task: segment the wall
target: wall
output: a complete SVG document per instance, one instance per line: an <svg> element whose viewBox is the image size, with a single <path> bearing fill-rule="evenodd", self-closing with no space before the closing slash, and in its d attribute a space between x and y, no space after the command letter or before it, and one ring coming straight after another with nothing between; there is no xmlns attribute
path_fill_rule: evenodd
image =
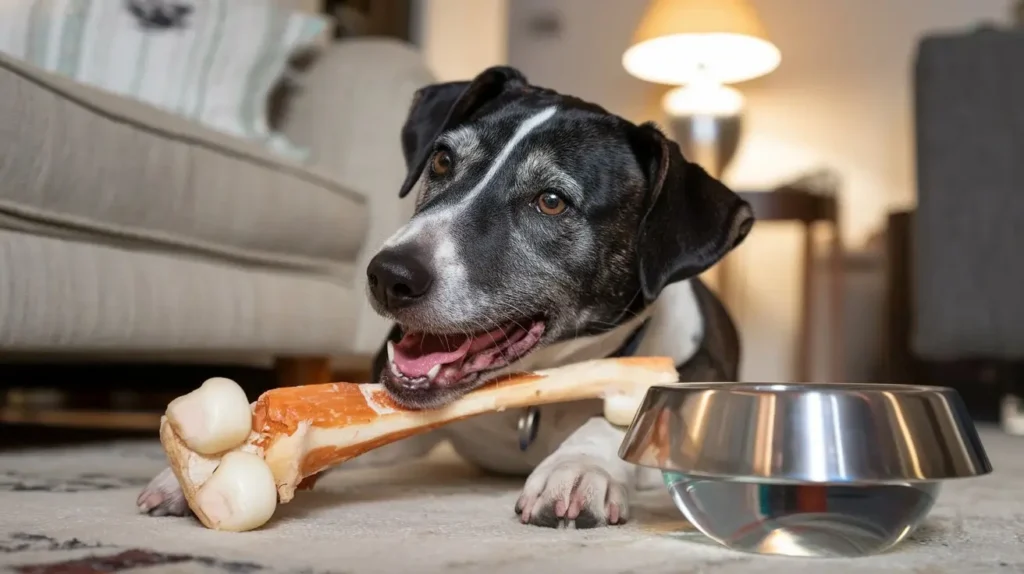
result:
<svg viewBox="0 0 1024 574"><path fill-rule="evenodd" d="M769 76L738 86L747 98L746 136L726 178L737 189L761 189L819 166L830 166L841 174L844 236L849 245L859 246L882 225L887 209L913 204L914 191L910 74L916 41L929 30L970 27L981 21L1006 20L1010 0L752 0L783 57L781 66ZM635 80L621 69L621 56L647 3L643 0L515 0L510 5L509 62L523 70L535 82L577 94L634 120L661 119L658 100L665 89ZM761 224L730 260L735 290L729 306L741 327L744 351L742 377L748 380L783 381L792 378L797 320L802 298L800 291L800 227L784 224ZM558 37L536 37L530 33L530 21L538 15L552 11L560 15L563 28ZM872 299L860 290L850 296L860 303L880 303L876 288ZM849 343L854 362L865 356L852 351L865 348L860 340Z"/></svg>
<svg viewBox="0 0 1024 574"><path fill-rule="evenodd" d="M738 86L748 99L747 135L728 175L731 183L743 187L756 187L784 179L801 170L824 164L839 170L844 178L847 238L859 244L880 222L883 209L912 203L913 191L909 73L916 41L928 30L970 27L980 21L1004 21L1009 15L1008 0L753 0L772 38L783 54L782 64L772 75ZM632 79L621 69L620 58L647 3L643 0L514 0L510 5L509 62L523 69L534 80L590 98L632 119L658 119L658 99L663 89ZM528 32L530 19L546 11L560 12L564 28L559 38L537 39Z"/></svg>
<svg viewBox="0 0 1024 574"><path fill-rule="evenodd" d="M428 65L440 81L459 80L473 77L484 68L506 62L508 43L508 0L414 0L412 18L418 25L413 39L422 49Z"/></svg>
<svg viewBox="0 0 1024 574"><path fill-rule="evenodd" d="M841 173L844 234L848 244L855 248L882 226L887 210L913 205L915 195L911 75L917 40L930 31L970 28L982 21L1000 20L1009 15L1009 0L828 0L754 0L769 31L783 53L783 63L775 73L742 87L749 100L748 138L736 161L730 180L738 186L756 186L817 165L828 165ZM800 301L796 278L800 268L791 255L797 253L799 239L793 229L766 229L738 256L748 279L737 306L751 353L743 372L749 377L783 381L790 377L796 315ZM788 262L783 281L773 281L773 262ZM861 320L860 314L878 313L880 309L871 308L847 313L848 324ZM863 359L855 351L860 341L848 341L848 360L855 363ZM787 336L777 339L776 320ZM861 337L873 338L875 334L861 332ZM882 304L878 298L864 302Z"/></svg>
<svg viewBox="0 0 1024 574"><path fill-rule="evenodd" d="M971 27L982 21L1006 21L1011 0L752 0L783 56L781 67L769 76L738 86L747 97L746 137L725 179L736 188L761 189L821 165L836 169L842 177L843 232L849 246L860 246L883 222L887 209L913 204L914 188L910 75L916 41L926 31ZM495 27L507 24L507 62L522 69L532 81L598 102L614 112L637 121L661 118L658 100L665 89L634 80L621 69L621 55L646 4L645 0L511 0L505 21L495 8L473 7L492 16L482 26L478 16L443 12L455 5L488 4L490 0L429 0L435 7L434 25L454 33L430 47L430 60L458 77L471 77L485 60L494 64L502 54L490 44ZM732 258L737 293L730 306L739 323L744 341L744 379L789 380L792 373L797 314L800 304L800 229L786 224L761 224ZM531 33L531 21L547 13L559 14L562 29L554 37Z"/></svg>

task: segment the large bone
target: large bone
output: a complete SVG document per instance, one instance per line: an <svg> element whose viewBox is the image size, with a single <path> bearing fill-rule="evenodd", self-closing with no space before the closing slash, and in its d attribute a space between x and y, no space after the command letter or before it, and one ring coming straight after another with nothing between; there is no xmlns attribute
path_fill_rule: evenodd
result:
<svg viewBox="0 0 1024 574"><path fill-rule="evenodd" d="M196 453L179 434L182 422L201 421L204 417L169 411L161 420L160 438L190 507L206 527L225 530L246 530L257 528L270 518L266 501L275 497L269 486L256 487L248 472L233 472L228 467L219 472L215 483L212 479L226 453L245 453L261 458L269 468L280 504L289 502L297 489L310 486L318 473L375 448L461 420L489 412L577 400L604 399L605 414L614 425L628 425L649 386L677 381L677 371L670 357L601 359L506 378L469 393L454 403L436 410L407 410L395 404L381 385L339 383L280 388L268 391L252 404L251 432L245 440L228 451L212 455ZM207 425L202 429L185 432L192 444L216 444L219 437L203 436L204 429L238 433L222 425ZM237 393L202 394L206 401L237 401ZM239 405L204 405L192 400L194 408L229 411ZM216 513L203 506L204 500L217 500ZM203 488L208 482L218 495L203 495ZM243 464L232 465L241 469L253 461L250 455Z"/></svg>

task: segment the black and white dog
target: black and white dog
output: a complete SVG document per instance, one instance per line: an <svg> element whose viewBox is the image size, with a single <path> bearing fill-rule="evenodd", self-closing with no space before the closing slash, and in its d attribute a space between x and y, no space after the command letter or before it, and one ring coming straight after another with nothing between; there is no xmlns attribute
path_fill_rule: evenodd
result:
<svg viewBox="0 0 1024 574"><path fill-rule="evenodd" d="M416 214L378 252L367 268L369 295L377 311L397 322L375 361L376 375L398 403L415 408L439 407L498 376L626 353L674 357L682 381L736 381L740 349L736 329L722 305L696 277L742 241L754 222L749 205L698 166L685 160L678 147L651 124L635 125L593 104L532 85L516 69L495 66L470 81L435 84L419 90L401 135L408 173L399 195L416 194ZM524 523L551 527L571 523L578 529L625 522L629 514L627 492L659 481L658 476L621 461L616 454L624 432L604 421L599 400L543 407L535 440L523 450L518 439L519 413L498 413L466 420L358 457L347 465L386 465L424 455L442 440L448 440L463 457L489 471L529 476L515 509ZM140 508L154 514L183 513L186 509L172 474L165 470L140 496Z"/></svg>

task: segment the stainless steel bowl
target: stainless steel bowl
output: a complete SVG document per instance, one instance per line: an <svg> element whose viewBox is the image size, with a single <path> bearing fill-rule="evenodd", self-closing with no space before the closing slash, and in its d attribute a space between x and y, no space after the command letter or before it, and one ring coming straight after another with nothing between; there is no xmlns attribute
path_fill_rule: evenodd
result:
<svg viewBox="0 0 1024 574"><path fill-rule="evenodd" d="M991 465L959 394L948 388L896 385L820 384L683 383L650 388L619 450L620 457L633 464L660 469L675 503L689 521L707 536L730 548L758 553L797 556L851 557L879 553L899 543L921 523L933 505L942 480L978 476L991 472Z"/></svg>

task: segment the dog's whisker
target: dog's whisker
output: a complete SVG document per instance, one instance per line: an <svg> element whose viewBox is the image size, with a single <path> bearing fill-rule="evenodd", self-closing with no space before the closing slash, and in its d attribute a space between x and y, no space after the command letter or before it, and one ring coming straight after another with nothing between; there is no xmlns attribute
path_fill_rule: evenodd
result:
<svg viewBox="0 0 1024 574"><path fill-rule="evenodd" d="M639 316L639 313L630 310L642 292L639 288L629 300L624 308L619 313L615 322L619 323L623 322L627 317L631 319Z"/></svg>
<svg viewBox="0 0 1024 574"><path fill-rule="evenodd" d="M477 322L474 322L474 327L479 331L477 332L482 332L486 334L490 338L493 345L498 345L498 343L494 338L493 333L493 329L488 330L485 326Z"/></svg>
<svg viewBox="0 0 1024 574"><path fill-rule="evenodd" d="M516 305L510 302L503 302L506 306L512 309L516 316L521 318L529 316L529 313L527 313L518 308ZM518 323L515 319L511 319L514 324L521 329L526 330L523 326Z"/></svg>
<svg viewBox="0 0 1024 574"><path fill-rule="evenodd" d="M520 329L524 331L529 331L515 320L509 320L507 321L499 321L496 323L506 323L510 322L516 325ZM490 330L486 333L490 336L493 346L498 346L501 344L495 339L493 334L494 330ZM506 342L510 339L507 331L501 329L501 336L502 342ZM517 352L515 355L515 360L508 363L510 363L519 361L523 356ZM520 311L508 302L506 306L512 307L517 314Z"/></svg>

